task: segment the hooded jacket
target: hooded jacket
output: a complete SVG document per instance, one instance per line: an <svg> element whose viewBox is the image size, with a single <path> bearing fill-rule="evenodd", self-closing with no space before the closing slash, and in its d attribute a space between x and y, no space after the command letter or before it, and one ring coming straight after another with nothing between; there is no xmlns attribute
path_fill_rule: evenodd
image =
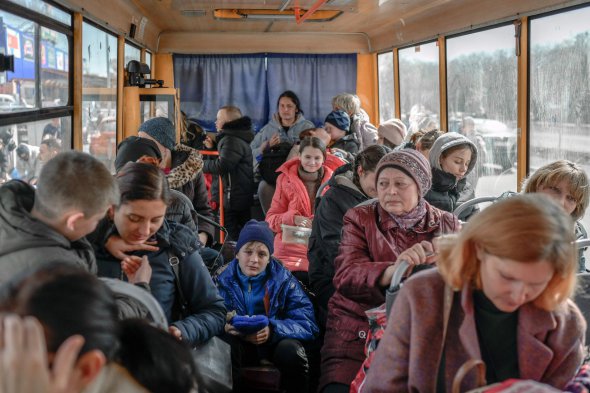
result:
<svg viewBox="0 0 590 393"><path fill-rule="evenodd" d="M300 158L295 158L284 163L277 171L282 173L278 177L276 189L270 208L266 215L266 219L272 231L276 233L274 244L274 256L281 260L290 271L308 271L307 246L300 244L291 244L283 243L282 238L282 224L291 226L295 226L294 219L296 215L307 217L313 217L312 210L312 204L316 201L310 201L307 191L298 174L298 169L300 165ZM333 170L324 164L324 174L320 184L325 183L332 176Z"/></svg>
<svg viewBox="0 0 590 393"><path fill-rule="evenodd" d="M467 179L468 175L472 172L476 165L478 155L476 145L466 137L457 133L446 133L439 137L435 142L430 152L429 159L432 170L432 186L424 198L432 205L438 208L452 213L460 204L469 200L475 198L475 191ZM455 176L444 171L440 165L440 161L442 153L447 150L458 145L469 145L472 149L472 157L467 170L463 178L458 182ZM465 221L473 214L480 209L474 206L464 211L458 219Z"/></svg>
<svg viewBox="0 0 590 393"><path fill-rule="evenodd" d="M281 124L278 113L275 113L271 119L256 135L250 145L252 151L253 159L258 162L263 152L260 148L263 142L270 140L275 133L278 133L282 142L288 142L292 145L299 140L299 134L304 130L315 127L312 122L304 118L303 114L298 114L294 124L290 126L287 132L284 131L284 128Z"/></svg>
<svg viewBox="0 0 590 393"><path fill-rule="evenodd" d="M223 186L224 190L225 206L233 210L249 210L253 202L254 188L252 152L250 148L250 144L254 138L252 130L252 123L250 117L243 117L224 124L222 132L217 137L217 148L219 155L216 159L204 161L203 172L222 176Z"/></svg>
<svg viewBox="0 0 590 393"><path fill-rule="evenodd" d="M318 334L318 328L315 321L313 307L310 300L295 277L277 261L272 257L266 269L268 277L265 286L264 304L267 309L265 314L269 319L272 334L271 341L275 343L283 339L311 340ZM224 299L228 311L236 311L237 315L248 315L245 297L240 285L238 276L239 262L235 258L216 279L220 294Z"/></svg>
<svg viewBox="0 0 590 393"><path fill-rule="evenodd" d="M199 244L193 233L185 226L164 220L163 224L156 234L156 240L159 250L154 252L145 252L139 251L131 254L140 256L147 255L152 269L152 276L149 284L153 295L162 307L169 323L176 327L181 331L183 339L194 345L204 342L223 331L226 312L221 298L198 252ZM105 218L99 225L93 236L95 240L93 244L98 262L99 276L117 278L121 276L120 261L111 255L104 247L109 236L117 233L116 226ZM181 319L178 310L179 301L175 283L176 279L169 260L174 255L179 259L179 267L180 285L191 314L187 318Z"/></svg>
<svg viewBox="0 0 590 393"><path fill-rule="evenodd" d="M209 204L208 194L204 177L202 172L203 162L202 158L198 151L182 144L177 144L172 152L172 170L166 175L170 188L180 191L190 199L196 212L201 215L215 221L215 217ZM210 239L214 239L215 229L214 225L201 221L197 223L199 232L203 232L207 233Z"/></svg>
<svg viewBox="0 0 590 393"><path fill-rule="evenodd" d="M75 241L71 241L46 224L31 215L35 197L35 191L33 187L21 181L13 180L4 184L0 189L0 284L5 282L17 273L42 263L61 262L72 263L93 274L97 271L95 255L90 244L85 238Z"/></svg>
<svg viewBox="0 0 590 393"><path fill-rule="evenodd" d="M340 243L344 216L349 209L369 199L353 182L353 164L347 164L336 171L328 183L329 190L318 200L312 227L312 232L309 242L308 252L309 266L309 277L311 288L316 295L316 302L319 308L318 319L320 326L324 327L326 322L328 307L328 302L334 292L333 280L335 272L334 265L334 260L338 254Z"/></svg>

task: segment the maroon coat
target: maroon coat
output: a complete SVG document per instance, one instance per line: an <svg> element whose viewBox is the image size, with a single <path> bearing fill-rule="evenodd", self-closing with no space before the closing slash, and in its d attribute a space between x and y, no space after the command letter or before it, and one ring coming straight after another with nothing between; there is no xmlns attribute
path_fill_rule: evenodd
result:
<svg viewBox="0 0 590 393"><path fill-rule="evenodd" d="M442 348L444 296L444 282L438 271L434 270L422 273L408 280L400 292L393 307L390 320L376 353L362 389L362 393L395 392L432 392L436 390L436 380ZM550 312L538 308L529 302L519 308L517 334L517 353L520 378L546 383L561 390L574 376L583 359L584 335L586 324L579 310L571 300L567 300L554 311ZM474 313L472 288L465 286L460 293L455 293L448 324L447 338L445 342L445 380L447 391L451 391L452 380L462 364L470 359L481 359ZM473 371L463 381L461 392L477 387Z"/></svg>
<svg viewBox="0 0 590 393"><path fill-rule="evenodd" d="M380 278L387 267L395 263L399 254L411 246L424 240L431 241L436 235L458 231L460 225L456 217L450 213L439 210L426 203L427 214L411 229L407 231L399 227L390 214L381 207L377 199L349 210L344 217L344 225L339 254L334 261L336 270L334 280L336 291L329 303L327 324L322 356L320 389L328 383L340 383L348 385L352 382L364 359L364 347L368 324L365 311L385 303L384 288L379 285Z"/></svg>

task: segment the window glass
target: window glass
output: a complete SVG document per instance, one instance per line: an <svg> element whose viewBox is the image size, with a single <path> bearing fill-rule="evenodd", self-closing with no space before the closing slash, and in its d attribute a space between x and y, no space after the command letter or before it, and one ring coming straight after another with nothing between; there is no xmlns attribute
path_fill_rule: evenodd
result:
<svg viewBox="0 0 590 393"><path fill-rule="evenodd" d="M66 35L41 26L41 54L40 58L41 62L41 98L42 107L66 106L68 102L69 80L69 50L68 39Z"/></svg>
<svg viewBox="0 0 590 393"><path fill-rule="evenodd" d="M380 122L388 120L395 116L395 105L394 84L393 55L392 51L380 54L377 57L378 64L379 80L379 104Z"/></svg>
<svg viewBox="0 0 590 393"><path fill-rule="evenodd" d="M20 5L56 20L57 21L65 24L71 27L72 23L71 15L52 5L48 4L41 0L8 0L14 3Z"/></svg>
<svg viewBox="0 0 590 393"><path fill-rule="evenodd" d="M478 148L478 158L476 169L469 175L468 180L476 190L476 196L496 196L505 191L516 191L517 187L516 161L517 75L517 58L515 52L514 26L510 25L447 39L446 43L447 55L447 95L449 131L462 133L472 140Z"/></svg>
<svg viewBox="0 0 590 393"><path fill-rule="evenodd" d="M39 176L42 166L51 158L61 151L68 150L71 145L70 135L72 135L71 116L0 127L0 183L9 179L20 179L35 184Z"/></svg>
<svg viewBox="0 0 590 393"><path fill-rule="evenodd" d="M28 110L36 108L36 84L35 73L36 51L35 38L36 23L0 10L0 53L14 56L14 72L6 71L0 73L0 113Z"/></svg>
<svg viewBox="0 0 590 393"><path fill-rule="evenodd" d="M433 42L399 50L400 99L402 119L407 126L409 135L420 129L431 130L439 127L439 113L440 109L439 88L439 53L437 44Z"/></svg>
<svg viewBox="0 0 590 393"><path fill-rule="evenodd" d="M152 56L150 52L146 51L145 54L145 62L150 68L150 72L151 70L152 66L151 62ZM150 74L150 77L153 78L153 75Z"/></svg>
<svg viewBox="0 0 590 393"><path fill-rule="evenodd" d="M117 79L117 38L112 35L85 22L83 26L83 91L82 114L83 149L103 162L110 170L114 172L114 161L116 150L116 121L117 111L116 107L117 101L116 93Z"/></svg>
<svg viewBox="0 0 590 393"><path fill-rule="evenodd" d="M579 9L530 20L530 104L529 173L546 164L562 159L570 160L579 164L588 174L590 169L589 161L590 151L590 91L589 87L590 73L590 64L588 60L590 56L590 7ZM586 214L583 222L586 228L590 228L590 215Z"/></svg>
<svg viewBox="0 0 590 393"><path fill-rule="evenodd" d="M125 53L125 67L126 69L129 62L129 61L134 60L140 61L141 56L141 52L140 49L127 43L126 42L124 51Z"/></svg>

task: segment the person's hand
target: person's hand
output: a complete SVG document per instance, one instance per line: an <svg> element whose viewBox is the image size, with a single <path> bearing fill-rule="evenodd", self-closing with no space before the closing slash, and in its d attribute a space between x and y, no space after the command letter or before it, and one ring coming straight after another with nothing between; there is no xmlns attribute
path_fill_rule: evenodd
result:
<svg viewBox="0 0 590 393"><path fill-rule="evenodd" d="M242 336L243 334L237 330L234 326L228 323L226 323L225 326L225 332L231 335L236 336Z"/></svg>
<svg viewBox="0 0 590 393"><path fill-rule="evenodd" d="M280 139L280 137L278 133L275 133L268 142L271 148L277 145L281 142Z"/></svg>
<svg viewBox="0 0 590 393"><path fill-rule="evenodd" d="M180 330L176 327L174 326L169 326L169 333L175 338L180 341L182 341L182 334Z"/></svg>
<svg viewBox="0 0 590 393"><path fill-rule="evenodd" d="M255 345L260 345L268 341L270 337L270 330L269 326L266 326L266 327L255 333L248 335L244 336L244 340L251 343Z"/></svg>
<svg viewBox="0 0 590 393"><path fill-rule="evenodd" d="M407 261L410 265L431 264L436 260L436 255L434 245L430 242L426 241L422 241L403 251L397 258L398 263L403 260Z"/></svg>
<svg viewBox="0 0 590 393"><path fill-rule="evenodd" d="M312 226L312 218L305 217L303 216L295 215L294 218L294 222L296 226L304 227L307 228L311 228Z"/></svg>
<svg viewBox="0 0 590 393"><path fill-rule="evenodd" d="M156 242L147 242L140 244L133 245L129 244L118 235L111 235L107 240L105 246L106 250L117 259L122 260L130 256L126 253L137 251L157 251L160 249L155 246Z"/></svg>
<svg viewBox="0 0 590 393"><path fill-rule="evenodd" d="M152 269L147 256L144 255L143 257L136 256L132 256L126 257L121 261L121 267L123 271L127 277L129 282L133 284L142 283L149 283L151 279Z"/></svg>
<svg viewBox="0 0 590 393"><path fill-rule="evenodd" d="M208 136L204 139L203 143L206 148L211 149L213 148L214 144L214 143L210 136Z"/></svg>
<svg viewBox="0 0 590 393"><path fill-rule="evenodd" d="M410 265L429 264L433 263L436 259L436 250L433 244L427 241L420 242L407 249L399 255L395 264L393 264L386 269L381 276L379 283L382 287L388 287L395 271L399 266L401 261L403 260L407 261Z"/></svg>
<svg viewBox="0 0 590 393"><path fill-rule="evenodd" d="M0 322L0 393L72 393L76 392L72 379L78 355L84 343L83 337L78 335L72 336L64 341L55 354L52 368L48 366L47 349L43 328L35 318L27 317L23 319L14 315L6 315Z"/></svg>
<svg viewBox="0 0 590 393"><path fill-rule="evenodd" d="M205 232L199 232L198 235L200 243L205 247L208 241L208 234Z"/></svg>

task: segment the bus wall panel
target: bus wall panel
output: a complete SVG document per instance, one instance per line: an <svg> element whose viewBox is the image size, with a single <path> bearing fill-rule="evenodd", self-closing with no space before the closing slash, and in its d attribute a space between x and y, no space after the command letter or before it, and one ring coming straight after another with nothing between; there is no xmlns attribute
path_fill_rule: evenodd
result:
<svg viewBox="0 0 590 393"><path fill-rule="evenodd" d="M175 32L167 33L161 33L158 49L158 53L207 54L272 53L366 53L370 52L368 37L360 33L219 33Z"/></svg>
<svg viewBox="0 0 590 393"><path fill-rule="evenodd" d="M377 67L377 59L376 54L359 54L357 57L357 95L360 99L362 108L366 111L369 116L372 124L377 125L379 120L378 107Z"/></svg>

